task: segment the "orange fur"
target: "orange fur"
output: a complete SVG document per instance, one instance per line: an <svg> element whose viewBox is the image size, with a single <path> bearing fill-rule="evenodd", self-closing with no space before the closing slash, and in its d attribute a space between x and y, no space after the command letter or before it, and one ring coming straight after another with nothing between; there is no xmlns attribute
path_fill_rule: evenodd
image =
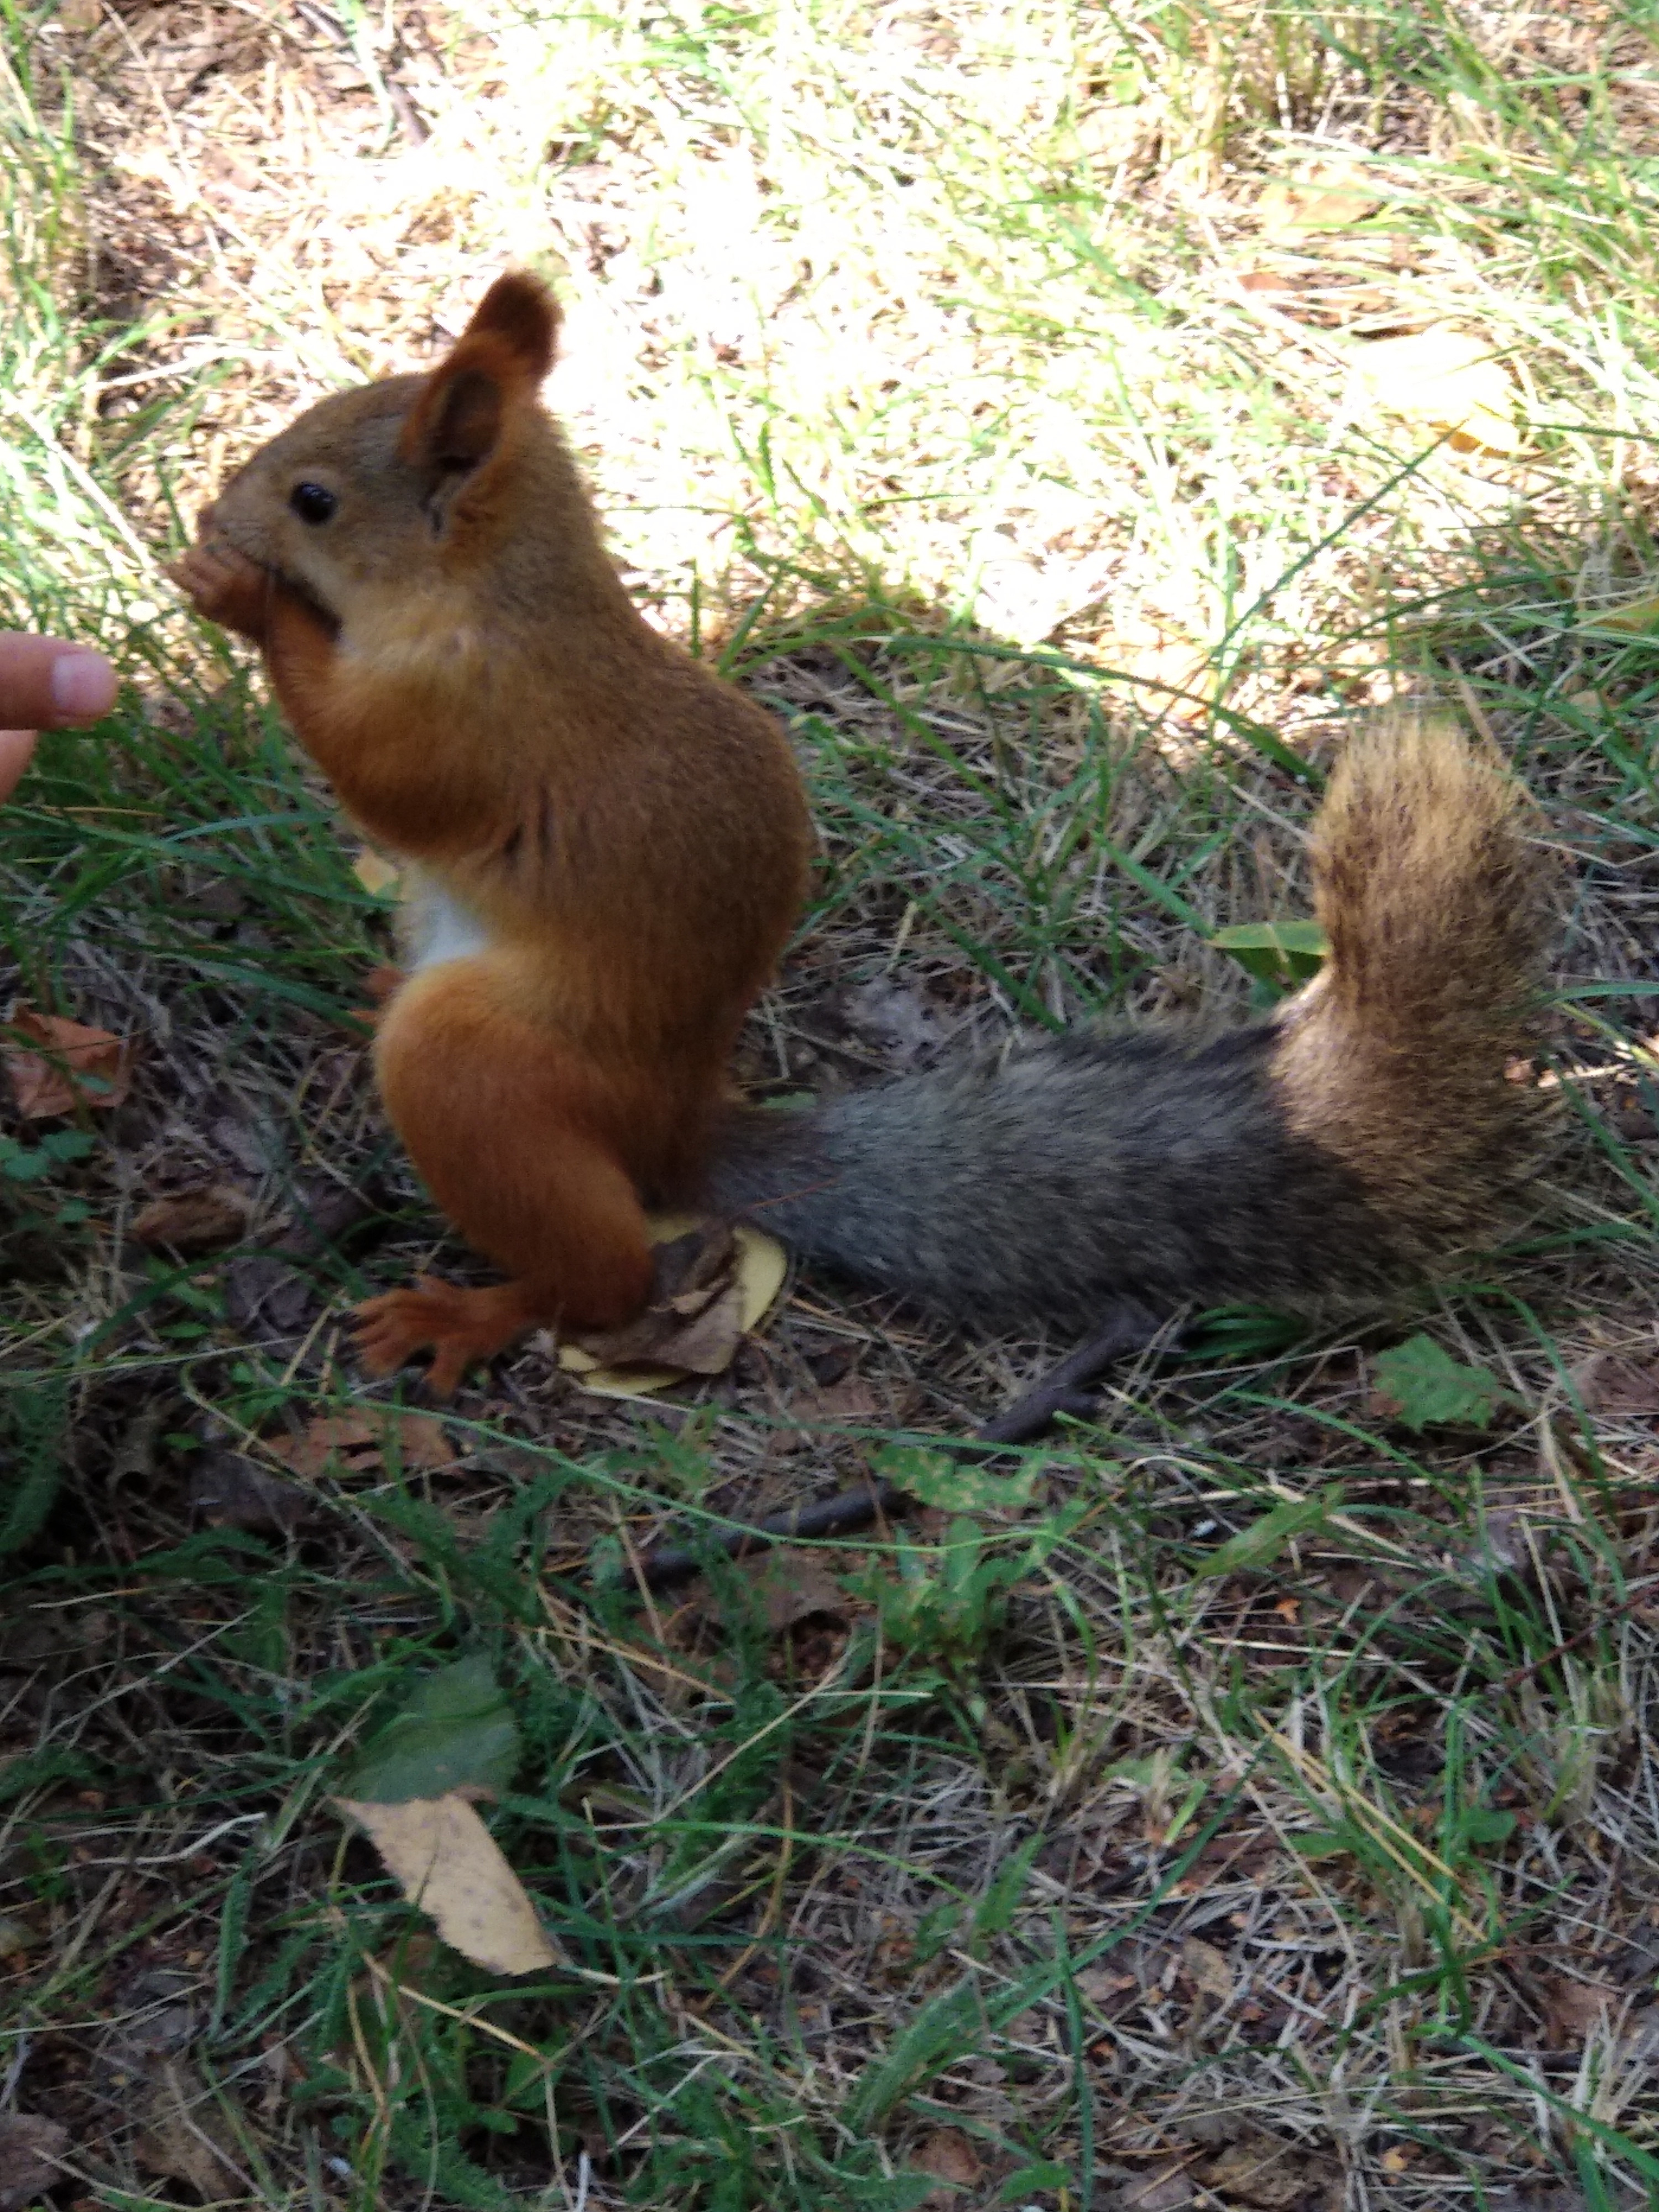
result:
<svg viewBox="0 0 1659 2212"><path fill-rule="evenodd" d="M422 897L465 923L465 945L422 969L419 943L379 1025L375 1060L386 1107L440 1206L512 1279L480 1294L426 1283L366 1308L365 1355L381 1371L429 1345L434 1391L534 1322L614 1325L644 1303L650 1274L641 1200L686 1191L702 1170L738 1028L781 951L805 888L809 826L794 761L774 719L646 625L614 572L573 463L535 395L553 353L557 315L534 278L500 278L449 355L425 378L396 378L324 401L253 457L204 517L204 537L174 572L201 611L259 643L293 728L369 836L417 867ZM301 486L325 492L336 506L321 523L295 510Z"/></svg>

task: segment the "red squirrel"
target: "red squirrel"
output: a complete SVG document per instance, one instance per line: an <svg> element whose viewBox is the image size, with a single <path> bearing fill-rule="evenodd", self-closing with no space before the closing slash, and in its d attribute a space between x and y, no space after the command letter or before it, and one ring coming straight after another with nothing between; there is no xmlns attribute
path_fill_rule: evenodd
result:
<svg viewBox="0 0 1659 2212"><path fill-rule="evenodd" d="M425 1348L436 1396L532 1325L609 1329L644 1306L653 1277L643 1198L672 1200L696 1184L720 1115L730 1054L747 1009L771 975L803 902L811 833L798 769L775 718L648 626L617 575L572 458L538 393L554 358L559 313L534 276L508 273L491 285L466 329L436 368L326 398L252 456L202 516L200 538L171 571L199 613L257 643L293 730L367 836L403 863L406 974L380 1012L374 1060L387 1112L439 1207L508 1279L473 1289L426 1277L361 1307L360 1350L370 1371L386 1374Z"/></svg>
<svg viewBox="0 0 1659 2212"><path fill-rule="evenodd" d="M758 1217L805 1256L975 1324L1100 1328L1113 1310L1252 1302L1310 1314L1374 1304L1484 1245L1504 1223L1536 1160L1537 1097L1505 1071L1525 1049L1549 933L1548 874L1529 842L1525 794L1443 716L1407 712L1358 734L1336 767L1312 838L1316 905L1331 947L1320 976L1271 1016L1225 1034L1072 1032L988 1067L951 1068L842 1095L800 1113L746 1110L725 1097L726 1060L745 1011L771 972L803 895L809 828L795 765L773 720L644 624L605 556L586 496L536 392L551 359L557 315L538 283L505 276L439 367L324 401L258 453L223 491L175 574L201 612L258 641L294 728L368 833L404 860L410 973L384 1011L375 1055L386 1107L440 1206L510 1278L496 1289L463 1290L427 1279L362 1309L365 1358L380 1373L428 1346L437 1393L532 1323L619 1325L647 1300L651 1277L641 1194Z"/></svg>

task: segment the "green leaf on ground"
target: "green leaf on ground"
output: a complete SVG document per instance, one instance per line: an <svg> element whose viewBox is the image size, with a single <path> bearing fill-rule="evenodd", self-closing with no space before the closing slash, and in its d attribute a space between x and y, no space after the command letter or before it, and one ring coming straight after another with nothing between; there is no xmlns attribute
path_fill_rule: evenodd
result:
<svg viewBox="0 0 1659 2212"><path fill-rule="evenodd" d="M1316 921L1304 919L1237 925L1215 932L1209 939L1213 946L1228 953L1258 982L1290 989L1310 979L1317 972L1329 948L1325 934Z"/></svg>
<svg viewBox="0 0 1659 2212"><path fill-rule="evenodd" d="M439 1797L450 1791L475 1789L495 1794L510 1785L520 1762L520 1737L507 1698L495 1682L488 1659L474 1656L440 1669L420 1682L403 1710L373 1736L342 1786L342 1796L381 1805Z"/></svg>
<svg viewBox="0 0 1659 2212"><path fill-rule="evenodd" d="M1376 1358L1374 1371L1376 1395L1389 1415L1419 1433L1430 1425L1456 1425L1486 1430L1497 1407L1520 1403L1512 1392L1486 1369L1468 1366L1454 1359L1437 1342L1421 1332Z"/></svg>
<svg viewBox="0 0 1659 2212"><path fill-rule="evenodd" d="M1201 1576L1218 1577L1242 1571L1262 1569L1274 1562L1292 1538L1323 1523L1340 1507L1343 1493L1338 1486L1305 1498L1281 1500L1250 1525L1224 1541L1195 1571Z"/></svg>
<svg viewBox="0 0 1659 2212"><path fill-rule="evenodd" d="M877 1472L918 1503L956 1514L1013 1510L1030 1504L1038 1471L1031 1467L1002 1474L957 1460L947 1454L917 1447L891 1447L875 1455Z"/></svg>

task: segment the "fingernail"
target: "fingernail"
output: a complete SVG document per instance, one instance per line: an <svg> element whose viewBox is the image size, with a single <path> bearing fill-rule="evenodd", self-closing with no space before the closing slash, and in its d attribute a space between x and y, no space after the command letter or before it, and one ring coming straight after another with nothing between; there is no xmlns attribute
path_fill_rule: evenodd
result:
<svg viewBox="0 0 1659 2212"><path fill-rule="evenodd" d="M52 666L50 684L52 697L58 714L70 721L94 720L106 713L113 703L118 685L113 670L101 656L89 652L76 652L58 658Z"/></svg>

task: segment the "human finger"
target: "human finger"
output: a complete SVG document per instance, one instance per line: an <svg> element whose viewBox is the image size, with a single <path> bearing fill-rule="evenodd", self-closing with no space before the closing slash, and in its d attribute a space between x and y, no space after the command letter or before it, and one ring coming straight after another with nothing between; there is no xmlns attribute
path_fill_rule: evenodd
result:
<svg viewBox="0 0 1659 2212"><path fill-rule="evenodd" d="M30 729L57 727L93 722L111 710L118 687L115 672L102 654L74 642L23 634L0 634L0 723Z"/></svg>

